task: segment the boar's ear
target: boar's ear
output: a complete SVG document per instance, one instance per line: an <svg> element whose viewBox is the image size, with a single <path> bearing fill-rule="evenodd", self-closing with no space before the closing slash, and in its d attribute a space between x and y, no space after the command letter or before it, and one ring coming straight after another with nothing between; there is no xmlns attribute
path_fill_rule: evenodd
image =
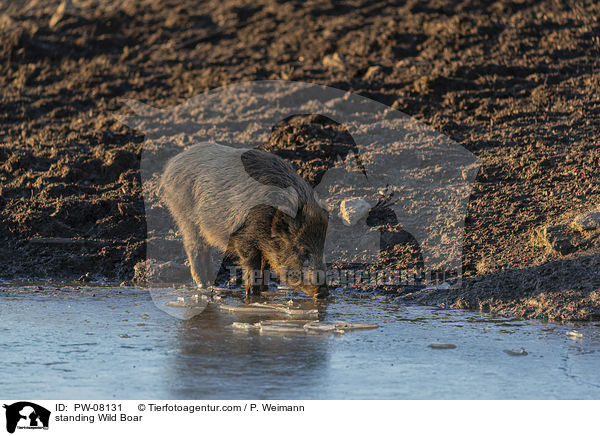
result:
<svg viewBox="0 0 600 436"><path fill-rule="evenodd" d="M271 233L273 237L284 237L291 233L291 223L292 219L289 215L282 211L278 209L274 214L271 226Z"/></svg>

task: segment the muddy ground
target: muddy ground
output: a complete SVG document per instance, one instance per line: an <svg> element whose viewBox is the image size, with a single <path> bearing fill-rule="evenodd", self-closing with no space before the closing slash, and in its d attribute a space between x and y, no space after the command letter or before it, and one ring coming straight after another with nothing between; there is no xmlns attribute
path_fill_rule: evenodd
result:
<svg viewBox="0 0 600 436"><path fill-rule="evenodd" d="M404 297L410 301L558 320L600 319L600 261L596 229L569 225L576 216L600 206L600 140L600 6L594 2L496 0L368 2L257 1L247 5L240 1L81 1L66 2L33 0L0 4L0 277L7 278L103 279L117 282L134 279L134 266L144 258L146 232L138 162L145 136L121 124L112 114L129 112L121 100L136 99L161 108L170 108L204 91L239 81L273 79L305 81L345 89L390 105L447 135L483 160L469 202L463 260L465 276L461 290L417 292ZM315 179L327 166L333 149L348 145L346 136L327 133L336 129L317 117L294 118L276 127L264 148L288 158L306 178ZM382 267L409 263L414 248L410 243L389 247ZM372 225L402 230L383 216Z"/></svg>

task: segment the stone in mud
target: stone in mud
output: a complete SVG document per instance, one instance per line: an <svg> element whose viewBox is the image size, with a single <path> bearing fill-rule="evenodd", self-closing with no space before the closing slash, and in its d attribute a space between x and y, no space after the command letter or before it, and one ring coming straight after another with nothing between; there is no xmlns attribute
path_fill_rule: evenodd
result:
<svg viewBox="0 0 600 436"><path fill-rule="evenodd" d="M577 216L572 222L572 226L578 230L583 231L589 231L596 230L600 228L600 212L596 211L597 212L589 212L583 213Z"/></svg>
<svg viewBox="0 0 600 436"><path fill-rule="evenodd" d="M381 77L382 73L382 69L380 66L376 65L368 68L364 76L362 77L366 80L373 80Z"/></svg>
<svg viewBox="0 0 600 436"><path fill-rule="evenodd" d="M343 222L347 226L353 226L359 222L359 221L367 216L371 208L370 204L363 199L360 198L344 199L340 205L340 213L339 215Z"/></svg>
<svg viewBox="0 0 600 436"><path fill-rule="evenodd" d="M524 350L526 349L522 348L518 350L510 350L508 349L503 351L507 354L511 356L526 356L529 354Z"/></svg>
<svg viewBox="0 0 600 436"><path fill-rule="evenodd" d="M64 17L66 13L74 7L70 0L63 0L57 8L55 12L52 16L49 23L49 28L54 28Z"/></svg>
<svg viewBox="0 0 600 436"><path fill-rule="evenodd" d="M437 343L433 343L428 345L428 347L432 349L455 349L456 347L456 345L452 344L446 344Z"/></svg>
<svg viewBox="0 0 600 436"><path fill-rule="evenodd" d="M346 63L344 57L338 53L334 53L329 55L324 56L322 62L324 67L337 69L344 70Z"/></svg>

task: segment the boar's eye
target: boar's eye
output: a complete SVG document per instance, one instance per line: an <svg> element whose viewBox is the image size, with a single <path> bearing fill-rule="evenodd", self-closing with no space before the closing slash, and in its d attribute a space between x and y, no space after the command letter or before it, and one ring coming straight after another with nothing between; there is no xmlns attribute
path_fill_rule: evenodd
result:
<svg viewBox="0 0 600 436"><path fill-rule="evenodd" d="M299 256L301 261L304 262L308 261L310 258L310 253L308 249L306 248L300 248L299 252Z"/></svg>

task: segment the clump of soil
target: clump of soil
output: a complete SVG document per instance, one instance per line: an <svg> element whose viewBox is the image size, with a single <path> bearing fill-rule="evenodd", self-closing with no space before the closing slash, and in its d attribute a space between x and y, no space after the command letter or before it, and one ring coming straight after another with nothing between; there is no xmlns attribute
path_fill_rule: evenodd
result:
<svg viewBox="0 0 600 436"><path fill-rule="evenodd" d="M200 6L190 1L82 0L64 5L52 0L4 3L0 8L0 276L7 278L76 278L90 273L93 278L117 281L132 279L135 265L145 257L145 223L139 171L143 135L119 123L112 114L125 112L122 99L136 99L161 108L172 107L204 91L238 81L269 79L297 80L335 86L380 101L436 128L478 156L483 161L470 199L463 256L464 284L461 290L434 293L419 301L507 313L518 316L560 319L598 319L597 245L592 238L561 252L539 241L539 229L569 224L574 217L600 205L598 130L600 126L600 6L595 1L566 2L498 0L494 2L421 0L338 3L261 0L248 6L229 0L209 1ZM306 117L277 125L264 148L290 160L311 183L316 183L336 156L354 152L344 129L321 119ZM401 227L383 207L370 217L372 223L389 233L386 262L377 268L418 263L418 253L409 235L401 235Z"/></svg>

